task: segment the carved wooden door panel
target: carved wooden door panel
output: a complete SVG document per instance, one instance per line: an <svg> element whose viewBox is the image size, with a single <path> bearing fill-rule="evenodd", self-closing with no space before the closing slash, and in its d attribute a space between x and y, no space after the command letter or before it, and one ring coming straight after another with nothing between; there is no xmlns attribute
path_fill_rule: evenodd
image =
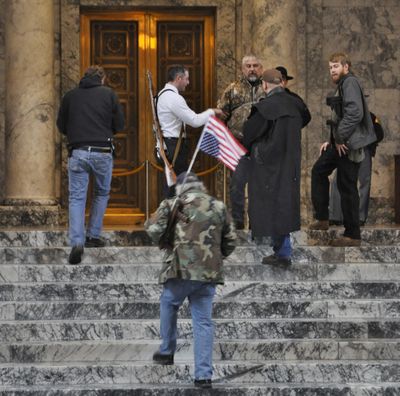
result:
<svg viewBox="0 0 400 396"><path fill-rule="evenodd" d="M161 199L162 183L163 174L157 168L153 157L154 139L152 132L152 120L148 88L145 76L147 70L152 71L154 88L160 90L165 84L168 67L173 64L183 64L189 69L191 82L184 95L190 107L196 112L200 112L213 105L213 64L214 60L213 46L205 43L213 43L213 18L211 14L196 12L192 15L165 12L161 13L110 11L83 10L81 17L81 71L91 64L101 64L106 70L108 77L107 84L117 92L124 110L126 122L126 128L115 136L116 155L114 166L111 195L105 221L109 223L122 223L143 222L145 215L156 209ZM204 170L216 163L213 159L200 155L195 170ZM189 140L193 150L199 136L199 131L188 130ZM210 175L204 179L213 192L214 175ZM107 215L113 219L107 221ZM134 173L129 171L140 170Z"/></svg>
<svg viewBox="0 0 400 396"><path fill-rule="evenodd" d="M208 27L205 23L204 19L194 19L190 20L178 20L174 19L157 21L157 64L158 88L161 89L165 83L168 70L172 65L181 64L188 68L189 73L190 83L183 94L190 108L199 113L203 111L208 107L212 107L211 97L208 95L211 83L210 78L207 74L208 69L206 63L210 56L206 44L206 31ZM214 159L200 152L194 166L194 170L198 172L209 168L216 163ZM186 128L191 155L194 151L199 137L201 133L202 128L192 128L188 125ZM214 189L214 184L215 176L207 176L203 179L212 193Z"/></svg>

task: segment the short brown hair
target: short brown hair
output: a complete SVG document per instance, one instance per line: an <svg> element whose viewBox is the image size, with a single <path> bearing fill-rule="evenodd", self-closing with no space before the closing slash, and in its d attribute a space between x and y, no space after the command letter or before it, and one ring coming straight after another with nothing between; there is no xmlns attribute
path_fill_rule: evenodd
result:
<svg viewBox="0 0 400 396"><path fill-rule="evenodd" d="M342 64L343 66L347 64L349 67L349 68L351 67L351 63L350 59L347 54L341 52L337 52L332 54L329 59L329 62L338 62Z"/></svg>
<svg viewBox="0 0 400 396"><path fill-rule="evenodd" d="M90 65L85 71L84 76L87 77L97 76L103 79L106 75L105 71L103 67L99 65Z"/></svg>

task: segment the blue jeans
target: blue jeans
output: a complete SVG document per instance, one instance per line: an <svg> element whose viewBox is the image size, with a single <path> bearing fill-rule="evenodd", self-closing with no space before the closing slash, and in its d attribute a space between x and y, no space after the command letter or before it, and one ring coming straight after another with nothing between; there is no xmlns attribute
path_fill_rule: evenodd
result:
<svg viewBox="0 0 400 396"><path fill-rule="evenodd" d="M179 308L187 296L190 304L192 319L194 345L195 379L211 379L212 375L213 328L212 315L212 304L215 293L215 284L205 282L177 279L170 279L164 285L160 300L160 330L162 341L159 352L162 354L174 354L176 349L177 331L177 314Z"/></svg>
<svg viewBox="0 0 400 396"><path fill-rule="evenodd" d="M85 239L85 211L89 178L92 173L93 177L93 196L88 226L86 236L98 238L101 233L104 215L108 202L112 177L113 161L111 153L98 153L74 149L68 163L69 187L69 236L71 246L84 245Z"/></svg>
<svg viewBox="0 0 400 396"><path fill-rule="evenodd" d="M290 234L285 234L287 235L272 236L273 249L275 254L277 257L286 258L290 258L292 253L292 250L290 238Z"/></svg>

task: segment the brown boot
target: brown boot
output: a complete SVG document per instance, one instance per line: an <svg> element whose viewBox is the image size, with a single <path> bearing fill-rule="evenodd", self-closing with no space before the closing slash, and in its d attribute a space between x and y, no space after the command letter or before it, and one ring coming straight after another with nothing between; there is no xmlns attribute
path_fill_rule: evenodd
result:
<svg viewBox="0 0 400 396"><path fill-rule="evenodd" d="M361 245L361 239L356 239L345 236L342 236L332 240L330 244L331 246L342 247L357 247Z"/></svg>
<svg viewBox="0 0 400 396"><path fill-rule="evenodd" d="M310 230L328 230L329 228L329 221L327 220L317 220L316 222L312 223L309 227Z"/></svg>

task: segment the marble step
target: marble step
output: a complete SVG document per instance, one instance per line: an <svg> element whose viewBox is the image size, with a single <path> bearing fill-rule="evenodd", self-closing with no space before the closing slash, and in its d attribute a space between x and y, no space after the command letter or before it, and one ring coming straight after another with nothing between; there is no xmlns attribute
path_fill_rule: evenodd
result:
<svg viewBox="0 0 400 396"><path fill-rule="evenodd" d="M360 340L379 339L383 340L400 339L400 319L380 320L294 319L244 319L214 319L214 336L216 340L229 339L257 340L270 339L303 339ZM91 321L85 320L52 321L11 321L3 321L0 327L0 343L36 343L74 341L108 341L151 340L160 341L159 319L147 320L96 320ZM192 340L192 327L190 319L179 319L178 324L178 332L180 339Z"/></svg>
<svg viewBox="0 0 400 396"><path fill-rule="evenodd" d="M296 263L383 263L400 263L400 245L392 245L349 247L307 246L299 246L294 248L292 260ZM139 264L158 263L162 262L163 254L157 247L135 246L137 247L120 247L86 248L82 260L82 264ZM70 247L1 247L0 252L0 261L2 265L9 264L67 264L70 251ZM272 249L268 246L245 246L239 247L224 261L229 264L260 263L263 257L272 253Z"/></svg>
<svg viewBox="0 0 400 396"><path fill-rule="evenodd" d="M268 360L291 361L322 360L400 360L400 339L388 340L341 341L326 339L313 340L234 340L230 341L218 340L214 343L213 361L239 361L258 362ZM54 362L66 364L83 363L97 364L101 362L111 362L115 363L143 361L151 363L153 353L159 348L159 341L145 340L138 341L100 342L75 342L61 343L47 342L39 344L0 344L0 364L9 363L50 363ZM193 345L191 341L179 340L175 357L175 363L183 363L193 361Z"/></svg>
<svg viewBox="0 0 400 396"><path fill-rule="evenodd" d="M229 301L216 301L213 306L213 317L223 319L279 318L358 319L389 319L400 318L400 299L386 300L322 300L304 301L300 300L292 301L251 301L247 302ZM153 319L159 317L159 303L146 301L127 302L48 302L0 303L0 320L12 321L39 320L85 320L108 319L112 320L119 319ZM188 307L185 303L179 312L180 317L185 318L191 317Z"/></svg>
<svg viewBox="0 0 400 396"><path fill-rule="evenodd" d="M212 396L328 396L398 396L400 393L400 384L367 384L347 385L325 384L318 386L313 385L295 384L285 385L287 384L275 385L270 383L260 386L249 384L215 384L215 382L212 390L205 390L194 388L192 384L182 385L177 386L165 384L160 386L152 385L146 386L129 386L113 385L109 386L105 385L101 387L79 386L61 388L53 386L49 387L28 387L18 390L10 388L6 391L0 391L0 396L115 396Z"/></svg>
<svg viewBox="0 0 400 396"><path fill-rule="evenodd" d="M391 361L371 361L367 362L351 361L334 361L278 362L265 361L261 363L222 362L214 364L214 371L213 376L215 383L245 384L296 384L300 383L314 386L325 384L345 385L350 384L376 384L381 386L387 383L400 383L400 363ZM172 367L155 365L144 362L135 363L83 365L50 364L0 365L0 386L9 387L56 385L66 385L70 386L86 384L85 386L96 385L141 384L171 384L178 385L182 384L191 385L193 381L193 364L176 364Z"/></svg>
<svg viewBox="0 0 400 396"><path fill-rule="evenodd" d="M28 230L24 229L11 231L7 229L0 230L0 246L41 247L69 246L67 230L48 229L41 230L36 229ZM398 244L400 237L400 228L391 226L371 226L361 228L362 243L365 245L385 245ZM104 230L102 235L108 246L147 246L152 244L145 231L141 230L131 232L123 230ZM329 241L338 236L343 232L343 227L332 227L327 231L320 231L308 230L305 226L302 230L291 234L294 245L306 245L310 244L327 245ZM238 231L238 244L254 244L248 231Z"/></svg>
<svg viewBox="0 0 400 396"><path fill-rule="evenodd" d="M396 263L322 263L302 264L294 263L288 268L275 267L267 265L248 263L250 264L224 264L224 274L226 282L238 281L297 282L310 282L317 281L326 282L335 281L368 282L400 282L400 265ZM34 265L30 264L12 265L0 265L0 284L23 283L37 282L42 283L68 283L72 284L87 283L109 283L156 282L162 264L119 264L93 264L73 265L61 264L57 265L45 264Z"/></svg>
<svg viewBox="0 0 400 396"><path fill-rule="evenodd" d="M217 286L217 293L216 300L238 299L242 301L246 300L263 299L269 300L278 299L283 300L310 299L390 299L400 295L400 282L362 282L336 281L326 282L322 281L276 282L234 281ZM162 285L148 282L126 283L33 283L0 284L0 301L13 301L17 302L30 301L96 301L109 302L145 300L150 301L159 301Z"/></svg>

